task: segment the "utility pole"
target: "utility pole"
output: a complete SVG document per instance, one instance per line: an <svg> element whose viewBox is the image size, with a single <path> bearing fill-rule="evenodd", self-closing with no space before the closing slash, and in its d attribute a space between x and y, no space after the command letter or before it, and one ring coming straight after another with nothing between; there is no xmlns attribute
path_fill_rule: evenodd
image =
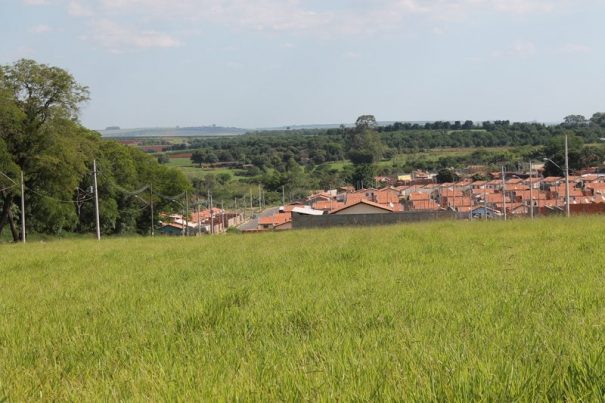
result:
<svg viewBox="0 0 605 403"><path fill-rule="evenodd" d="M21 215L22 237L22 242L25 243L26 241L26 234L25 215L25 211L24 190L24 174L22 170L21 172Z"/></svg>
<svg viewBox="0 0 605 403"><path fill-rule="evenodd" d="M189 192L185 191L185 201L186 205L185 206L186 210L185 217L185 236L188 236L189 229L188 224L189 224L188 220L189 212L189 204L188 193Z"/></svg>
<svg viewBox="0 0 605 403"><path fill-rule="evenodd" d="M200 214L200 208L199 193L197 196L197 232L198 236L201 235L201 231Z"/></svg>
<svg viewBox="0 0 605 403"><path fill-rule="evenodd" d="M97 240L101 240L100 228L99 207L98 194L97 173L96 160L93 160L93 171L94 185L95 203L95 207L96 229L96 234Z"/></svg>
<svg viewBox="0 0 605 403"><path fill-rule="evenodd" d="M533 165L531 160L530 158L529 165L529 169L530 175L529 179L530 189L530 218L532 219L534 218L534 214L533 195L533 185L532 181L533 175L532 173L533 169Z"/></svg>
<svg viewBox="0 0 605 403"><path fill-rule="evenodd" d="M150 198L151 218L151 236L154 237L154 213L153 194L153 186L154 185L150 184Z"/></svg>
<svg viewBox="0 0 605 403"><path fill-rule="evenodd" d="M285 186L282 185L282 206L285 206Z"/></svg>
<svg viewBox="0 0 605 403"><path fill-rule="evenodd" d="M565 135L565 169L566 191L566 216L570 218L570 199L569 178L569 168L568 147L568 137L569 136Z"/></svg>
<svg viewBox="0 0 605 403"><path fill-rule="evenodd" d="M211 223L211 234L214 234L214 218L213 205L212 196L209 192L210 211Z"/></svg>
<svg viewBox="0 0 605 403"><path fill-rule="evenodd" d="M506 205L505 186L505 173L504 166L502 166L502 197L503 209L504 219L506 222L507 218Z"/></svg>

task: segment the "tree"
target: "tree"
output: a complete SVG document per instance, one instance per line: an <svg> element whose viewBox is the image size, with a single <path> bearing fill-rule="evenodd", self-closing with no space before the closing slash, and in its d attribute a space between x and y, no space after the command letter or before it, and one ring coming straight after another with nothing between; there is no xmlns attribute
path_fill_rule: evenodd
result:
<svg viewBox="0 0 605 403"><path fill-rule="evenodd" d="M344 139L348 158L352 160L354 164L365 164L372 163L380 159L382 155L384 147L379 133L375 130L376 126L376 122L374 116L370 115L363 115L358 118L354 129L348 129Z"/></svg>
<svg viewBox="0 0 605 403"><path fill-rule="evenodd" d="M199 164L199 167L201 167L205 160L205 156L203 151L201 150L197 150L193 152L191 158L190 158L193 163L198 164Z"/></svg>
<svg viewBox="0 0 605 403"><path fill-rule="evenodd" d="M157 157L158 163L162 164L166 164L170 162L170 158L168 154L164 153L162 153Z"/></svg>
<svg viewBox="0 0 605 403"><path fill-rule="evenodd" d="M605 112L594 113L590 120L590 123L596 126L603 128L605 128Z"/></svg>
<svg viewBox="0 0 605 403"><path fill-rule="evenodd" d="M140 204L150 199L148 195L128 191L151 185L158 194L176 195L189 187L186 177L181 172L159 165L156 159L137 149L109 141L102 141L99 133L87 129L79 124L78 115L80 104L88 99L88 91L67 72L57 67L51 67L28 60L22 60L14 64L0 67L0 170L16 180L20 171L24 173L26 190L28 225L37 232L58 233L62 231L89 230L94 226L94 209L88 190L92 185L92 160L97 160L102 232L106 233L127 232L133 230L144 232L149 230L151 222L150 209ZM15 242L19 236L15 229L16 221L12 214L13 206L20 205L20 193L0 185L0 233L5 225L9 223ZM156 200L157 211L167 211L170 207L164 200ZM74 202L83 195L84 202Z"/></svg>
<svg viewBox="0 0 605 403"><path fill-rule="evenodd" d="M374 115L362 115L357 118L355 125L357 130L360 131L368 129L374 130L378 126L375 118Z"/></svg>
<svg viewBox="0 0 605 403"><path fill-rule="evenodd" d="M77 83L68 71L23 59L11 65L0 66L0 137L4 142L14 164L22 171L26 172L26 184L29 188L42 189L56 198L60 197L71 196L82 174L87 168L82 158L93 150L97 135L79 126L77 122L80 105L88 99L88 89ZM48 223L51 218L61 225L66 219L73 221L74 217L66 207L58 204L50 197L33 199L36 216ZM2 196L2 210L0 214L0 233L7 221L13 228L14 223L10 210L18 199L17 195L5 192Z"/></svg>
<svg viewBox="0 0 605 403"><path fill-rule="evenodd" d="M356 189L366 188L370 186L374 183L376 170L375 166L371 164L362 164L360 165L354 166L353 170L348 178L348 182L352 184Z"/></svg>
<svg viewBox="0 0 605 403"><path fill-rule="evenodd" d="M444 168L439 170L436 179L438 183L453 183L459 181L460 177L451 169Z"/></svg>
<svg viewBox="0 0 605 403"><path fill-rule="evenodd" d="M570 127L574 127L583 126L587 124L588 124L588 120L582 115L569 115L564 118L564 126Z"/></svg>
<svg viewBox="0 0 605 403"><path fill-rule="evenodd" d="M555 165L552 161L547 161L544 168L544 176L564 176L565 160L565 136L559 136L551 139L548 144L544 147L544 155L550 160L554 161ZM584 144L582 139L572 134L568 134L568 147L569 169L572 170L581 168L580 156Z"/></svg>

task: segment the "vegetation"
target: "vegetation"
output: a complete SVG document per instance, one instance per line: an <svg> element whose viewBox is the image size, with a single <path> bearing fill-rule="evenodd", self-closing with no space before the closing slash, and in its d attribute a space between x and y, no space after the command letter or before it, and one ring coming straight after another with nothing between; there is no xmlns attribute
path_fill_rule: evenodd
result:
<svg viewBox="0 0 605 403"><path fill-rule="evenodd" d="M115 239L103 241L65 241L1 247L0 300L0 396L12 401L51 400L87 401L96 400L277 400L538 401L599 401L605 397L605 310L603 217L492 222L438 222L377 228L341 229L186 239Z"/></svg>
<svg viewBox="0 0 605 403"><path fill-rule="evenodd" d="M556 164L548 163L546 169L547 175L562 175L559 166L563 166L563 135L567 133L573 146L570 153L570 166L572 170L601 164L605 159L605 147L596 145L605 134L604 114L596 113L589 120L579 115L569 115L562 124L549 126L535 123L511 123L507 121L484 122L477 124L470 122L435 122L423 124L397 123L386 126L378 126L373 115L360 115L354 127L322 130L318 129L258 132L236 137L190 139L172 146L175 150L192 150L192 163L209 166L229 167L239 182L262 185L274 194L284 187L290 194L303 194L313 189L323 189L348 184L358 187L372 183L375 175L395 175L422 169L434 171L459 168L471 165L484 165L490 170L499 170L502 165L513 167L530 159L550 158ZM465 150L454 155L443 150ZM290 181L296 176L296 184Z"/></svg>
<svg viewBox="0 0 605 403"><path fill-rule="evenodd" d="M157 195L176 195L191 187L180 171L160 166L155 159L138 150L109 141L102 141L100 135L81 126L78 120L79 109L82 103L88 100L88 89L77 82L67 71L28 60L21 60L12 65L0 66L0 173L0 237L7 224L15 241L20 238L21 224L17 208L21 201L20 189L16 184L23 171L26 189L26 220L30 231L54 234L75 231L85 232L90 230L94 221L91 189L93 160L97 160L99 175L99 192L102 232L116 234L149 231L151 221L150 210L146 207L154 196L158 211L171 208L169 201ZM133 190L151 184L156 191L156 195L137 199Z"/></svg>

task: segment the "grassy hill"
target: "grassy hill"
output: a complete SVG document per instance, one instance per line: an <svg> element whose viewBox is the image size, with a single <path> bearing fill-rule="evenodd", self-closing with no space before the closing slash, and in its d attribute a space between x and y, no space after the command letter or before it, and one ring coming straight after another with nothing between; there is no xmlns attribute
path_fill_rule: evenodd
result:
<svg viewBox="0 0 605 403"><path fill-rule="evenodd" d="M0 246L0 396L12 401L51 400L260 400L495 400L499 401L576 400L597 401L605 397L605 238L603 217L504 222L443 222L385 227L310 231L189 239L111 239L100 242L75 240Z"/></svg>

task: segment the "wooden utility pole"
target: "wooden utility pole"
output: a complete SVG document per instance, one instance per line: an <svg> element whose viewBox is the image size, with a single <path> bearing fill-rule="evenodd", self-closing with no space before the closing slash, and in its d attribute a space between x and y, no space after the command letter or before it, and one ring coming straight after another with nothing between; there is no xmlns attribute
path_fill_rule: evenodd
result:
<svg viewBox="0 0 605 403"><path fill-rule="evenodd" d="M154 213L153 194L153 186L154 185L150 184L150 199L151 219L151 236L154 237Z"/></svg>
<svg viewBox="0 0 605 403"><path fill-rule="evenodd" d="M24 174L22 170L21 173L21 182L20 180L21 188L21 227L22 232L21 237L23 243L27 242L26 241L26 233L25 210L24 189Z"/></svg>
<svg viewBox="0 0 605 403"><path fill-rule="evenodd" d="M94 184L95 206L96 229L96 233L97 241L101 239L100 229L99 206L98 194L97 173L96 160L93 160L93 172Z"/></svg>
<svg viewBox="0 0 605 403"><path fill-rule="evenodd" d="M531 160L530 158L529 165L529 169L530 175L529 179L530 189L530 218L532 219L534 218L534 214L533 195L533 185L532 180L533 174L532 176L533 165Z"/></svg>
<svg viewBox="0 0 605 403"><path fill-rule="evenodd" d="M507 218L506 206L505 187L505 173L504 166L502 166L501 176L502 176L502 195L503 211L504 219L506 222Z"/></svg>

